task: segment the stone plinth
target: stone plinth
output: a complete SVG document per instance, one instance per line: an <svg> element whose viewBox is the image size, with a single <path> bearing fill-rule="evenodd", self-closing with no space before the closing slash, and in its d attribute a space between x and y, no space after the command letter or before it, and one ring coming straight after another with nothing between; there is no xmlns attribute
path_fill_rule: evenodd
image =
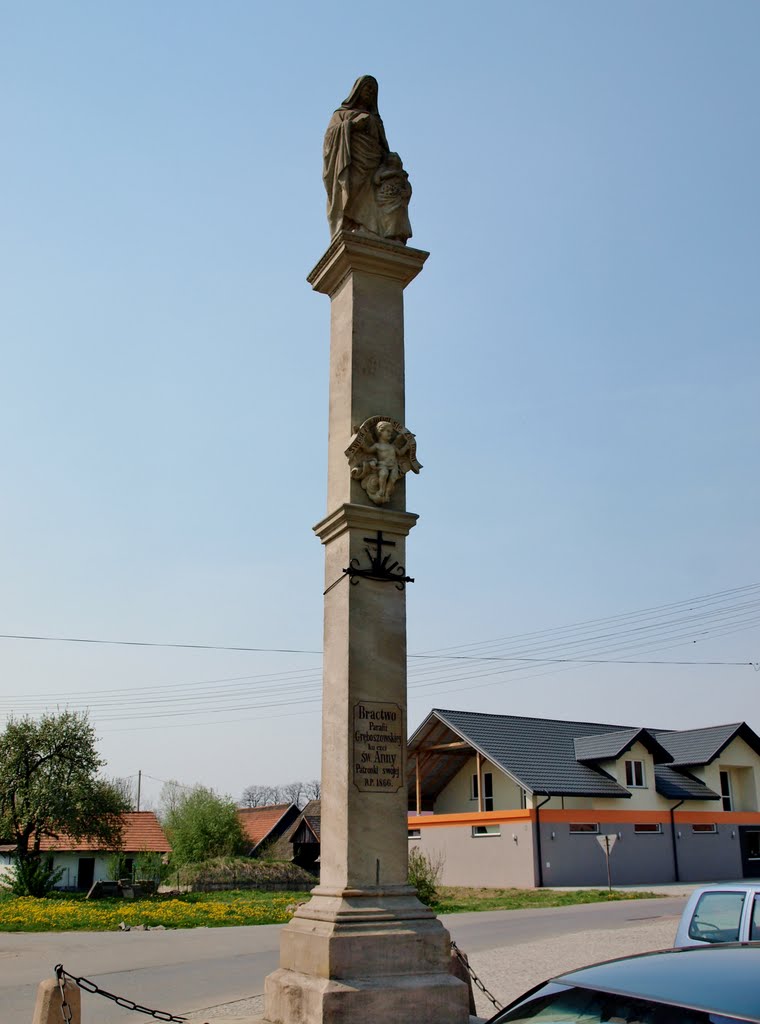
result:
<svg viewBox="0 0 760 1024"><path fill-rule="evenodd" d="M403 289L421 269L428 253L355 233L338 235L309 278L314 288L331 298L331 334L328 487L328 515L314 528L325 548L324 648L320 884L282 932L280 969L266 979L265 1018L280 1024L357 1024L380 1020L398 1024L467 1024L468 988L449 973L449 935L431 911L422 905L408 882L406 742L406 596L403 582L370 574L347 575L347 568L366 570L378 554L406 567L406 537L418 518L405 510L404 478L399 479L387 503L376 505L349 471L346 450L361 423L378 416L405 423Z"/></svg>

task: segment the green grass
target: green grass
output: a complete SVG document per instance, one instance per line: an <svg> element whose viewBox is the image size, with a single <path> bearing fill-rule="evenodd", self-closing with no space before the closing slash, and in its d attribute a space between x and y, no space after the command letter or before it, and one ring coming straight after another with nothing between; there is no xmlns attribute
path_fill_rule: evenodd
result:
<svg viewBox="0 0 760 1024"><path fill-rule="evenodd" d="M452 887L439 886L438 891L438 901L433 908L437 914L493 910L508 910L553 907L622 900L657 898L657 892L609 891L605 889L588 889L573 891L546 889L496 889Z"/></svg>
<svg viewBox="0 0 760 1024"><path fill-rule="evenodd" d="M157 896L135 901L115 899L85 900L84 894L56 893L45 899L0 895L0 931L114 931L122 920L129 925L162 925L167 928L217 927L283 923L290 919L288 906L309 899L307 892L262 892L254 890L231 890L223 892ZM438 913L550 907L657 897L655 893L584 890L579 891L457 888L439 887L439 901L433 909Z"/></svg>

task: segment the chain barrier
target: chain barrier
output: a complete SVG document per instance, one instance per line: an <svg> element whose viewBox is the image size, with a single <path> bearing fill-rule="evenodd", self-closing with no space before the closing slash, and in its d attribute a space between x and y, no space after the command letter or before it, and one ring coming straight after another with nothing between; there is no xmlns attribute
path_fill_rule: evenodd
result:
<svg viewBox="0 0 760 1024"><path fill-rule="evenodd" d="M72 1018L71 1010L65 996L66 978L76 983L79 988L90 993L100 995L112 1001L124 1009L142 1013L160 1021L182 1024L186 1018L173 1015L165 1011L150 1009L124 997L120 997L101 988L95 983L87 978L74 976L65 970L61 963L54 967L62 997L62 1011L63 1019L67 1024L71 1024Z"/></svg>
<svg viewBox="0 0 760 1024"><path fill-rule="evenodd" d="M487 997L497 1010L503 1009L503 1005L492 994L477 975L470 964L467 956L461 950L453 940L451 940L451 948L457 958L463 965L476 987Z"/></svg>

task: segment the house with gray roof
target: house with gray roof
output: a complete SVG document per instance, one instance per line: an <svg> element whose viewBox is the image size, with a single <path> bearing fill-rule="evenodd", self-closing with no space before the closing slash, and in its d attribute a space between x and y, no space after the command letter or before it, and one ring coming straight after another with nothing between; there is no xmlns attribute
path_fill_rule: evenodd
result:
<svg viewBox="0 0 760 1024"><path fill-rule="evenodd" d="M606 885L608 847L611 881L617 885L749 877L760 877L760 738L745 722L682 730L433 709L408 742L409 840L443 859L443 884L497 886Z"/></svg>

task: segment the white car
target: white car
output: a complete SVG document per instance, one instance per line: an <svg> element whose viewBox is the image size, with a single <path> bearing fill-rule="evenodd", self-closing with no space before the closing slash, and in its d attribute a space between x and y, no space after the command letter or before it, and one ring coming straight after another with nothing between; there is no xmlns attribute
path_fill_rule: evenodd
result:
<svg viewBox="0 0 760 1024"><path fill-rule="evenodd" d="M698 888L691 894L680 920L674 945L678 947L729 942L743 942L760 940L760 880L754 882L718 883Z"/></svg>

